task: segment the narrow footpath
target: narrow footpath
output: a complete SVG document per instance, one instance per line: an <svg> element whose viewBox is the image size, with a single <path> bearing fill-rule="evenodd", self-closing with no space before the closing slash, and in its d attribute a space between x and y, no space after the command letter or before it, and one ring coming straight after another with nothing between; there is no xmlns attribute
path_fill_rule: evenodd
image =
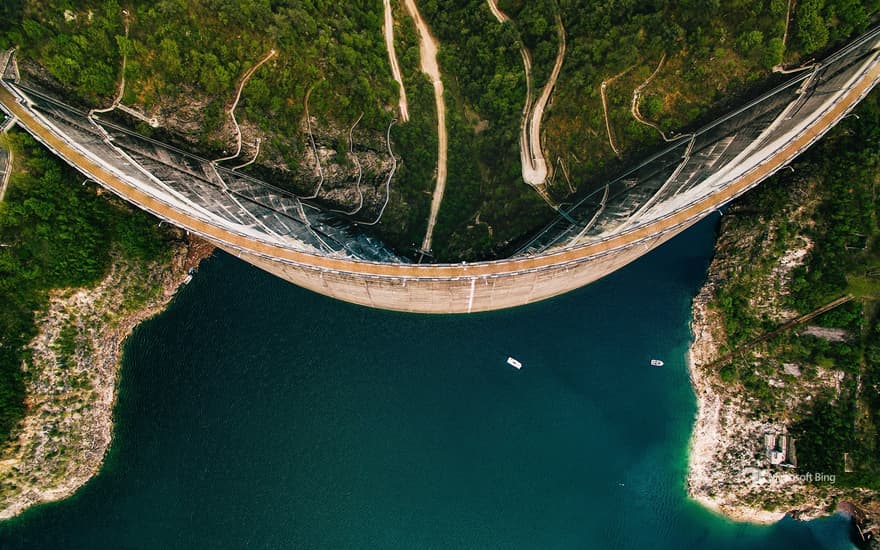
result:
<svg viewBox="0 0 880 550"><path fill-rule="evenodd" d="M634 66L628 68L614 76L603 81L600 85L600 92L607 135L610 146L617 157L621 158L621 152L614 142L614 134L611 125L609 114L607 95L607 86L609 85L632 69Z"/></svg>
<svg viewBox="0 0 880 550"><path fill-rule="evenodd" d="M634 89L631 104L631 114L637 121L644 125L654 128L660 135L663 140L667 142L672 141L658 125L644 118L641 113L639 105L642 92L654 79L661 70L666 60L665 52L661 57L657 67L644 82Z"/></svg>
<svg viewBox="0 0 880 550"><path fill-rule="evenodd" d="M242 136L239 124L238 124L234 113L240 99L244 87L253 74L264 64L277 54L276 49L271 49L264 58L259 61L244 74L241 79L237 88L236 94L232 104L227 111L227 115L232 119L236 134L236 150L233 155L217 159L214 162L234 159L240 155L242 146Z"/></svg>

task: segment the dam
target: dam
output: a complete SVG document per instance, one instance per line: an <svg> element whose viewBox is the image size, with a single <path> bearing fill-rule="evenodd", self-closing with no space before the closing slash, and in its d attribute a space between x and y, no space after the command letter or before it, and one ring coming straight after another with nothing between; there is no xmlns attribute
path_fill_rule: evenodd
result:
<svg viewBox="0 0 880 550"><path fill-rule="evenodd" d="M633 261L760 183L798 156L848 114L880 80L880 28L875 28L767 93L674 142L572 204L510 257L500 260L454 264L415 264L395 253L352 221L262 181L224 168L211 161L151 139L73 107L20 79L9 54L1 63L0 107L19 125L66 162L113 193L168 222L207 239L228 252L290 282L331 297L371 307L422 313L467 313L512 307L538 301L581 287Z"/></svg>

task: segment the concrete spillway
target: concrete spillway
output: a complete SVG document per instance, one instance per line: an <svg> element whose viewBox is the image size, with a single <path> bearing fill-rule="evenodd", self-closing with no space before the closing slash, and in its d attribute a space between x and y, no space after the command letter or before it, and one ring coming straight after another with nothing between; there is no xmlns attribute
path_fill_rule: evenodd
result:
<svg viewBox="0 0 880 550"><path fill-rule="evenodd" d="M5 80L0 88L0 104L19 124L67 162L108 189L165 220L204 237L245 260L298 285L335 298L378 308L431 313L464 313L511 307L541 300L583 286L631 262L769 177L835 126L880 80L880 54L877 50L880 29L875 29L819 65L817 69L780 87L675 144L577 203L510 259L466 264L408 264L346 223L264 183L209 168L202 159L96 121L20 85Z"/></svg>

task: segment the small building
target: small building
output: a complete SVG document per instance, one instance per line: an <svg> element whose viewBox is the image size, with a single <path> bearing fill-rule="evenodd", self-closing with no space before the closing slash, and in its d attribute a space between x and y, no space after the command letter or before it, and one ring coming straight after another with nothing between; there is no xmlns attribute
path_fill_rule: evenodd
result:
<svg viewBox="0 0 880 550"><path fill-rule="evenodd" d="M788 447L788 436L784 434L776 434L768 433L764 435L765 451L771 465L779 465L786 462Z"/></svg>

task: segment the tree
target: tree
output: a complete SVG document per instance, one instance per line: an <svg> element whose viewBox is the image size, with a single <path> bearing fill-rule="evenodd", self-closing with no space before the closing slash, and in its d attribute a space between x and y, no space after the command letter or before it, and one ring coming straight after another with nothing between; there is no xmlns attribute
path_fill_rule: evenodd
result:
<svg viewBox="0 0 880 550"><path fill-rule="evenodd" d="M763 60L763 65L768 68L771 68L776 66L782 64L784 58L785 46L782 39L774 36L768 43L764 51Z"/></svg>
<svg viewBox="0 0 880 550"><path fill-rule="evenodd" d="M813 53L825 47L829 39L829 32L821 13L821 9L823 6L823 0L805 0L798 5L795 27L795 34L805 54Z"/></svg>

